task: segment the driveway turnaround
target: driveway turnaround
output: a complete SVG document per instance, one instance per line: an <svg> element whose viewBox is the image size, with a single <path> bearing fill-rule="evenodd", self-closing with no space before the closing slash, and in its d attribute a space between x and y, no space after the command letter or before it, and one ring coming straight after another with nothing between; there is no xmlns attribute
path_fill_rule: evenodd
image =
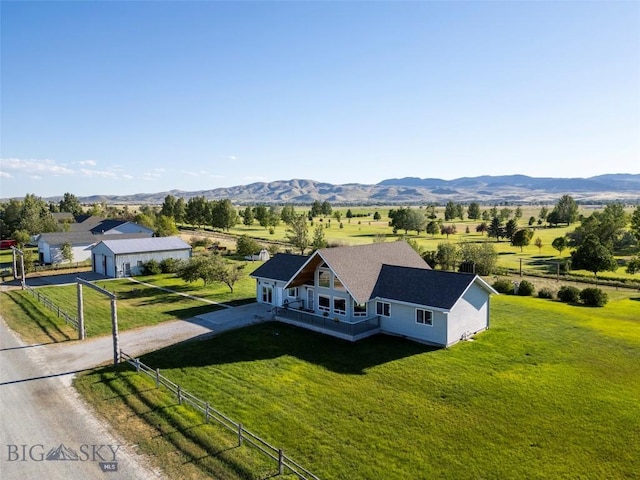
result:
<svg viewBox="0 0 640 480"><path fill-rule="evenodd" d="M162 474L149 467L145 456L137 454L136 445L128 445L104 422L96 418L71 385L74 373L113 362L113 340L111 336L52 344L24 345L0 318L0 479L5 480L39 479L66 480L102 478L111 479L162 479ZM183 321L179 320L119 333L120 348L130 355L136 356L186 340L206 337L228 330L260 322L270 317L267 306L254 303L244 306L221 310Z"/></svg>

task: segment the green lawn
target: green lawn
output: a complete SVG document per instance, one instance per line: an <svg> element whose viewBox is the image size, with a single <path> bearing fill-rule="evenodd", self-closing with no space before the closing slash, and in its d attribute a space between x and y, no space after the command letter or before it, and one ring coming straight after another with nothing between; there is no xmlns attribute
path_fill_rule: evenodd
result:
<svg viewBox="0 0 640 480"><path fill-rule="evenodd" d="M640 294L628 298L618 296L604 308L577 307L533 298L502 296L492 299L492 327L474 340L446 349L433 349L397 338L380 336L352 344L277 323L267 323L199 342L183 344L147 355L141 360L153 367L160 367L165 375L277 446L323 479L492 478L633 478L640 469L640 326ZM97 371L78 380L83 387L109 384L111 388L139 383L138 390L146 391L154 385L127 371L119 378ZM197 436L200 421L196 416L189 431L207 452L221 449L213 439ZM164 404L163 415L178 418L183 416Z"/></svg>
<svg viewBox="0 0 640 480"><path fill-rule="evenodd" d="M204 286L201 281L189 284L174 276L168 274L136 278L153 286L143 285L124 279L94 282L99 286L117 295L117 310L119 329L124 330L157 324L168 320L179 319L186 319L222 308L214 304L164 291L153 287L163 287L181 293L205 299L214 302L235 305L255 301L255 280L248 276L261 262L248 262L244 269L246 275L235 284L233 293L226 285L218 283ZM5 318L11 317L11 327L22 335L24 340L32 342L51 341L59 341L77 338L77 333L26 292L15 290L2 295L2 313ZM87 287L83 287L83 302L86 332L88 336L97 336L111 333L111 306L109 298ZM72 316L77 317L77 287L73 285L40 287L36 290L46 296L62 309ZM15 315L20 311L27 312L26 316Z"/></svg>

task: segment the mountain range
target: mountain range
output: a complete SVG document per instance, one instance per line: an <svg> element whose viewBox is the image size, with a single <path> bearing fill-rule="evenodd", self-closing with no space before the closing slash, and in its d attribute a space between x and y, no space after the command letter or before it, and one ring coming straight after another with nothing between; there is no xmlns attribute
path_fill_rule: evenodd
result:
<svg viewBox="0 0 640 480"><path fill-rule="evenodd" d="M556 202L563 194L569 194L577 201L584 203L595 202L620 201L634 203L640 202L640 174L607 174L586 178L559 178L518 175L463 177L451 180L411 177L388 179L373 185L353 183L335 185L306 179L296 179L253 183L245 185L197 191L174 190L156 193L143 193L131 195L98 195L78 198L82 203L94 203L99 202L137 204L161 204L167 195L189 199L196 196L203 196L209 200L230 199L237 204L309 204L315 201L327 201L333 204L356 205L373 204L382 205L436 203L445 203L450 200L457 202L500 203L535 203Z"/></svg>

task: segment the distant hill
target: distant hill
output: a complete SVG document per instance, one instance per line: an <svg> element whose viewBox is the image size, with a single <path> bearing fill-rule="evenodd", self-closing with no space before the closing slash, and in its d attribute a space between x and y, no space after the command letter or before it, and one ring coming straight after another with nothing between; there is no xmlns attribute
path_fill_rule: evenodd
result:
<svg viewBox="0 0 640 480"><path fill-rule="evenodd" d="M372 204L384 205L442 203L452 200L456 202L476 202L487 204L506 202L515 203L555 203L563 193L571 195L579 202L603 202L617 200L636 203L640 201L640 174L608 174L587 178L567 178L533 177L521 175L463 177L452 180L410 177L385 180L373 185L355 183L336 185L305 179L297 179L254 183L225 188L188 192L177 190L148 194L120 195L99 195L79 198L80 202L89 203L101 202L127 204L161 204L167 195L188 199L197 196L203 196L208 199L230 199L237 204L309 204L316 200L329 202L333 204L355 205Z"/></svg>

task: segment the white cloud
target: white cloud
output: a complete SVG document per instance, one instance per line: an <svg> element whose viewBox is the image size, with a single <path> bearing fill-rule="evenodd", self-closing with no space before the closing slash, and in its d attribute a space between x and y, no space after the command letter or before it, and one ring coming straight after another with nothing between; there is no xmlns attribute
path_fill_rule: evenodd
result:
<svg viewBox="0 0 640 480"><path fill-rule="evenodd" d="M227 157L229 158L227 159L232 160L237 160L237 157L233 155L231 155Z"/></svg>
<svg viewBox="0 0 640 480"><path fill-rule="evenodd" d="M133 176L128 174L124 174L120 176L122 177L120 178L122 178L126 180L131 180L135 177Z"/></svg>
<svg viewBox="0 0 640 480"><path fill-rule="evenodd" d="M94 166L98 165L96 164L98 163L94 160L87 160L83 161L80 161L76 163L83 166L85 165Z"/></svg>
<svg viewBox="0 0 640 480"><path fill-rule="evenodd" d="M33 159L3 158L0 161L1 170L5 172L8 170L27 174L28 175L73 175L74 171L62 165L58 165L55 161L46 159L45 160Z"/></svg>
<svg viewBox="0 0 640 480"><path fill-rule="evenodd" d="M94 178L98 177L99 178L108 178L112 179L119 178L117 174L111 171L85 169L83 168L79 170L80 174L86 177Z"/></svg>
<svg viewBox="0 0 640 480"><path fill-rule="evenodd" d="M0 177L8 178L12 178L12 175L6 172L2 171L0 171Z"/></svg>

